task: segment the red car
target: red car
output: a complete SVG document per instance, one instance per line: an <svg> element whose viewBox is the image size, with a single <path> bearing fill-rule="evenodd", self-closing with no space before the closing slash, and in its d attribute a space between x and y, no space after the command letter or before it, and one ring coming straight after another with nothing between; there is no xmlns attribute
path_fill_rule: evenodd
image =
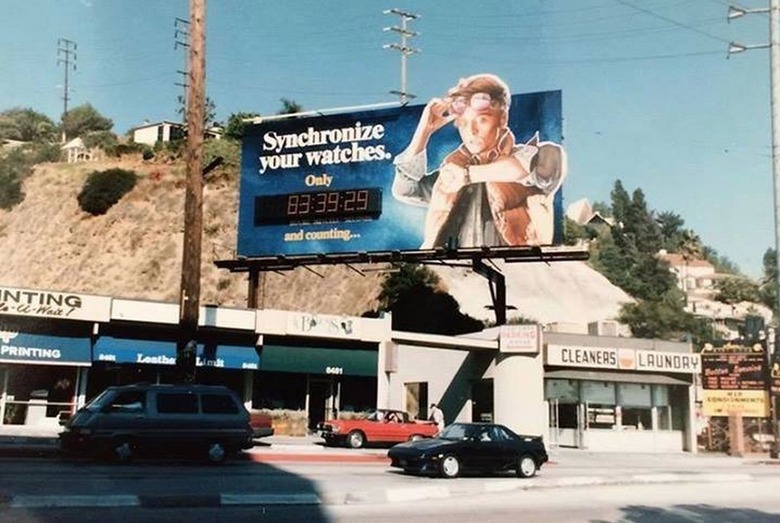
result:
<svg viewBox="0 0 780 523"><path fill-rule="evenodd" d="M378 409L365 418L328 420L318 424L318 430L327 445L345 445L352 448L360 448L369 443L396 443L433 437L438 431L436 425L430 421L423 421L411 420L406 412L396 410Z"/></svg>

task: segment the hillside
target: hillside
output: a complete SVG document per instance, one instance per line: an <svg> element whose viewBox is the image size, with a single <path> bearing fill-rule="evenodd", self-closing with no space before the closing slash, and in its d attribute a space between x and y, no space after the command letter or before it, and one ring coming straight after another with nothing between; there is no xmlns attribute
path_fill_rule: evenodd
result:
<svg viewBox="0 0 780 523"><path fill-rule="evenodd" d="M25 200L10 211L0 211L0 285L79 292L128 298L176 302L179 295L185 173L183 164L157 163L126 159L74 164L40 164L24 184ZM543 322L585 322L614 317L621 303L631 298L581 261L548 265L540 263L506 265L507 303L518 308L508 314L510 318L517 314ZM376 296L384 274L375 267L361 274L346 266L317 266L307 269L267 274L265 307L333 314L359 315L377 307ZM247 298L247 275L233 274L213 266L216 259L232 259L236 242L237 191L235 177L217 171L210 177L204 191L204 228L201 303L237 307L245 306ZM94 217L80 210L76 198L89 172L116 167L131 169L139 174L138 185L105 215ZM460 302L463 311L479 319L494 320L494 314L484 306L491 303L487 281L465 269L436 267L445 288Z"/></svg>

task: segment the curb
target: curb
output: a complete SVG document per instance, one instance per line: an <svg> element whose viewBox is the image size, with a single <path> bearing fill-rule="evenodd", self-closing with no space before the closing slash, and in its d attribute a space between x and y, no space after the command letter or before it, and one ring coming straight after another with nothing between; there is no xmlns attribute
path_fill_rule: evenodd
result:
<svg viewBox="0 0 780 523"><path fill-rule="evenodd" d="M314 493L310 492L267 493L219 493L193 496L183 495L164 495L160 496L123 494L93 495L20 495L14 496L0 495L0 509L87 508L131 507L152 508L212 508L246 506L297 505L345 505L383 503L405 503L429 500L438 500L461 496L542 489L565 488L610 485L632 485L690 483L725 483L754 481L751 474L644 474L612 478L600 476L582 476L551 480L540 478L486 482L468 489L453 488L448 485L434 485L380 489L368 491Z"/></svg>

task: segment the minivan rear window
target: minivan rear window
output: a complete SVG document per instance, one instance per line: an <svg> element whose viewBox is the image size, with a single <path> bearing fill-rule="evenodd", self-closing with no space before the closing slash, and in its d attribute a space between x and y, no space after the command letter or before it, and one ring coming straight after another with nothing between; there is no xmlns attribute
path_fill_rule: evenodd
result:
<svg viewBox="0 0 780 523"><path fill-rule="evenodd" d="M157 413L182 414L198 414L198 399L196 394L186 393L161 392L157 394Z"/></svg>
<svg viewBox="0 0 780 523"><path fill-rule="evenodd" d="M203 412L209 414L235 414L239 412L238 408L233 398L226 394L202 394L201 399Z"/></svg>

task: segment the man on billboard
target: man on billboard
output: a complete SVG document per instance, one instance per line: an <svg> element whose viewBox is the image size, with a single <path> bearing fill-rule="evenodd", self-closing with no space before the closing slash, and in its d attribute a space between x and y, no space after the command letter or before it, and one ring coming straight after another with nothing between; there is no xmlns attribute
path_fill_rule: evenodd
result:
<svg viewBox="0 0 780 523"><path fill-rule="evenodd" d="M406 149L394 159L395 175L392 188L393 196L400 201L428 207L422 248L545 245L552 243L554 230L553 200L566 174L566 155L560 145L539 140L537 134L526 143L518 145L508 124L511 95L506 83L494 74L479 74L461 80L442 98L434 98L425 106L412 139ZM433 134L451 122L456 127L463 143L448 155L436 169L429 173L426 149Z"/></svg>

